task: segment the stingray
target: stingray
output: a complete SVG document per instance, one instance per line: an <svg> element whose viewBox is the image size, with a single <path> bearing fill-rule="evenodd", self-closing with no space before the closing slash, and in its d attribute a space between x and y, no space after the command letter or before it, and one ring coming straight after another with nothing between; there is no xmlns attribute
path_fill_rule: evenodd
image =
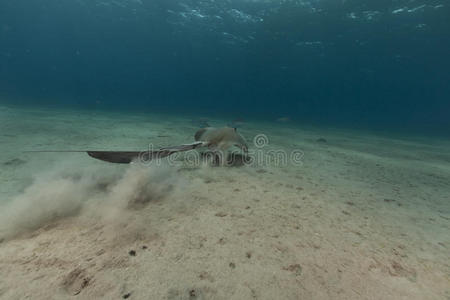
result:
<svg viewBox="0 0 450 300"><path fill-rule="evenodd" d="M238 133L236 128L228 127L220 128L209 127L200 129L196 132L194 137L197 142L201 142L210 151L201 153L203 155L212 159L211 163L214 165L231 166L241 165L252 161L248 155L248 146L244 138ZM244 155L229 151L234 147L239 148L244 154Z"/></svg>
<svg viewBox="0 0 450 300"><path fill-rule="evenodd" d="M215 154L223 153L227 154L230 148L234 146L248 154L248 147L244 139L237 131L237 129L228 127L219 128L207 127L199 130L195 133L194 138L195 142L188 144L184 144L176 146L164 147L156 150L134 151L28 151L31 152L85 152L91 157L100 160L112 163L124 164L128 164L138 159L148 162L150 160L163 158L179 152L183 152L199 148L205 147Z"/></svg>
<svg viewBox="0 0 450 300"><path fill-rule="evenodd" d="M236 147L240 149L246 153L248 152L248 147L246 142L244 138L238 133L236 128L228 127L218 128L210 127L206 127L208 128L203 128L197 131L194 136L196 142L203 141L203 145L214 151L228 151L232 146Z"/></svg>

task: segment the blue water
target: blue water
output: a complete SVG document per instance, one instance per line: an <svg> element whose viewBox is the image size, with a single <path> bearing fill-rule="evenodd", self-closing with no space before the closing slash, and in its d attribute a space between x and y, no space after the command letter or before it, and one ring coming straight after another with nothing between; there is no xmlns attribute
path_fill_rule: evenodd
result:
<svg viewBox="0 0 450 300"><path fill-rule="evenodd" d="M109 110L198 112L230 114L242 118L269 118L290 117L293 121L359 128L380 128L384 130L450 134L450 2L443 0L312 0L308 1L218 0L188 1L156 0L0 0L0 104L73 106Z"/></svg>

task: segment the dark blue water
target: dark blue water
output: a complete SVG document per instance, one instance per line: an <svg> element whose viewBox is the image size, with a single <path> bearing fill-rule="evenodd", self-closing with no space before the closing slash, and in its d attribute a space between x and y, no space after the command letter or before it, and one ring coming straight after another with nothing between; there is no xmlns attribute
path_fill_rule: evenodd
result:
<svg viewBox="0 0 450 300"><path fill-rule="evenodd" d="M445 0L325 0L295 1L230 0L226 1L120 0L0 0L0 101L21 104L75 106L100 109L116 109L214 113L222 113L247 118L274 118L287 116L294 120L338 126L377 128L434 133L450 133L450 3Z"/></svg>

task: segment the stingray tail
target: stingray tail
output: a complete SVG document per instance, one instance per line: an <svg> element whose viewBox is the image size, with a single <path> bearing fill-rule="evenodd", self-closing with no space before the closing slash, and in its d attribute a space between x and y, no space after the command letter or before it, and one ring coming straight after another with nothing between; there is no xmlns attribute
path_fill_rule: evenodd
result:
<svg viewBox="0 0 450 300"><path fill-rule="evenodd" d="M138 159L145 162L155 159L163 158L178 152L188 151L204 146L205 143L200 141L189 144L184 144L176 146L166 147L158 149L160 150L142 151L93 151L79 150L75 151L69 150L54 151L56 150L38 151L24 151L30 153L87 153L91 157L100 160L112 163L123 164L128 164Z"/></svg>
<svg viewBox="0 0 450 300"><path fill-rule="evenodd" d="M154 159L158 159L166 157L178 152L182 152L192 150L197 148L203 146L204 142L196 142L191 144L184 144L176 146L166 147L162 148L158 150L146 151L133 152L125 151L87 151L88 155L96 159L112 163L127 164L132 162L138 159L144 162L148 162Z"/></svg>

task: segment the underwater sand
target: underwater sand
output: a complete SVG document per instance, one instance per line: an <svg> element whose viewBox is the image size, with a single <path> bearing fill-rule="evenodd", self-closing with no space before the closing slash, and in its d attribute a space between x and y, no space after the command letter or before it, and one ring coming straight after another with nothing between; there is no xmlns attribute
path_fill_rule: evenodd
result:
<svg viewBox="0 0 450 300"><path fill-rule="evenodd" d="M257 134L266 134L270 143L263 150L303 151L302 163L282 165L269 164L233 167L190 166L179 160L179 165L115 165L94 160L82 153L21 153L25 150L144 150L151 143L162 146L191 142L196 128L189 117L152 114L125 114L85 111L24 109L0 107L0 298L7 299L92 299L96 298L163 299L450 299L450 142L431 138L394 138L358 131L324 128L305 128L291 123L247 122L239 129L250 143ZM228 120L212 119L211 126L227 125Z"/></svg>

